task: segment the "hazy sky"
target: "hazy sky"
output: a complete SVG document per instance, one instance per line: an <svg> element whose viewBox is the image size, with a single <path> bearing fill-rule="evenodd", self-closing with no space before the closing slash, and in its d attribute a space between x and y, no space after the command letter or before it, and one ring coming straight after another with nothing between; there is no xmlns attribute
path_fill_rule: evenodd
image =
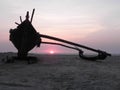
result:
<svg viewBox="0 0 120 90"><path fill-rule="evenodd" d="M16 25L13 23L16 22L20 23L19 18L19 16L22 16L23 21L25 19L26 11L30 11L30 15L34 7L36 9L33 21L33 25L38 32L49 35L54 36L68 40L81 44L92 47L96 49L100 49L105 50L111 53L119 53L120 55L120 40L119 42L120 36L120 0L0 0L0 13L1 11L0 18L0 37L1 35L0 42L0 52L7 52L16 51L16 50L13 45L9 40L9 29L12 28L16 28ZM62 48L64 47L49 45L43 45L39 48L36 48L31 51L39 53L42 52L47 53L51 50L52 50L57 53L66 53L68 52L75 53L76 51L68 49Z"/></svg>

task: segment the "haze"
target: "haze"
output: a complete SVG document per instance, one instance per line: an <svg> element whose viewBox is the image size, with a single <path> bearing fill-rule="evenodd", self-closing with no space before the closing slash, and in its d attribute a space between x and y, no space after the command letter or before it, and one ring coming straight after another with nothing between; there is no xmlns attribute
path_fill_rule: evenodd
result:
<svg viewBox="0 0 120 90"><path fill-rule="evenodd" d="M13 23L16 22L20 23L19 18L19 16L22 16L23 21L25 19L26 11L30 11L30 15L34 7L36 9L32 24L33 24L34 28L40 33L49 35L68 40L97 49L105 50L106 51L113 54L120 54L120 40L119 42L120 36L120 0L0 0L0 13L1 11L0 18L0 47L0 52L16 52L17 50L9 40L9 29L12 28L16 28L16 26L18 26ZM51 50L55 52L56 53L76 53L76 51L64 48L59 46L47 45L41 45L41 47L39 48L35 48L30 52L39 53L47 53Z"/></svg>

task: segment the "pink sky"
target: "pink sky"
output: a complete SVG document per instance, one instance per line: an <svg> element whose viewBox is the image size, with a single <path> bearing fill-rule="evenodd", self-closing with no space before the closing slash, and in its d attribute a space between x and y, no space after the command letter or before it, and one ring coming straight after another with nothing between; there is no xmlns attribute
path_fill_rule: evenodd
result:
<svg viewBox="0 0 120 90"><path fill-rule="evenodd" d="M119 36L120 30L120 1L118 0L63 0L65 1L59 0L16 0L11 0L2 0L0 3L1 3L0 8L1 13L0 20L1 25L0 28L0 37L1 35L0 42L0 52L16 52L16 50L12 44L9 40L9 29L12 28L16 28L16 26L13 22L20 22L19 20L19 16L22 16L23 20L25 17L26 11L32 11L33 8L37 8L36 9L33 21L33 25L38 32L52 36L56 36L57 37L75 42L81 44L92 47L96 49L101 49L107 51L111 53L120 54L120 41L119 43L120 34ZM30 52L41 53L47 53L51 50L54 50L54 52L59 53L76 53L76 51L67 49L59 46L48 45L43 45L39 48L35 48Z"/></svg>

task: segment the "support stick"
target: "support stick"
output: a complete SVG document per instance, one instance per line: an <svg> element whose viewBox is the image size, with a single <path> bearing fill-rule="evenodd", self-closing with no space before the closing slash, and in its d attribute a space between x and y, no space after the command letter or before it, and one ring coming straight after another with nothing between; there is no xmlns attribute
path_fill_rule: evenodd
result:
<svg viewBox="0 0 120 90"><path fill-rule="evenodd" d="M32 12L31 21L30 21L32 24L33 17L35 10L34 8Z"/></svg>
<svg viewBox="0 0 120 90"><path fill-rule="evenodd" d="M21 25L19 23L15 22L16 25Z"/></svg>
<svg viewBox="0 0 120 90"><path fill-rule="evenodd" d="M22 24L22 17L20 15L20 21Z"/></svg>

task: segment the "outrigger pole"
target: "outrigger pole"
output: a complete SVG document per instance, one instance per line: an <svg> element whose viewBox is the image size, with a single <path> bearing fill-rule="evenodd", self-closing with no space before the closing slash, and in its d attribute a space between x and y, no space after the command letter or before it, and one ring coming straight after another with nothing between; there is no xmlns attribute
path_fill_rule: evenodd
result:
<svg viewBox="0 0 120 90"><path fill-rule="evenodd" d="M103 51L94 49L86 46L75 43L62 39L50 36L46 35L40 34L41 37L50 39L58 41L72 45L82 48L93 51L98 53L101 52L105 52ZM109 56L111 56L111 54L107 53L105 53Z"/></svg>
<svg viewBox="0 0 120 90"><path fill-rule="evenodd" d="M62 46L68 48L73 49L79 51L80 49L66 45L60 43L48 42L40 42L43 44L49 44Z"/></svg>
<svg viewBox="0 0 120 90"><path fill-rule="evenodd" d="M74 47L71 47L63 44L60 44L60 43L53 43L53 42L40 42L44 44L54 44L54 45L60 45L60 46L67 47L67 48L75 49L75 50L79 51L79 55L81 58L83 58L83 59L90 59L90 60L93 60L93 59L96 60L96 59L105 59L107 56L111 56L112 55L104 51L101 50L98 50L82 45L75 43L63 39L57 38L52 36L44 35L43 34L40 34L40 37L42 37L42 38L52 39L52 40L59 41L65 43L76 46L77 48ZM80 49L79 48L83 48L98 53L98 56L95 56L95 57L87 57L83 55L83 51ZM80 47L78 48L78 47Z"/></svg>

